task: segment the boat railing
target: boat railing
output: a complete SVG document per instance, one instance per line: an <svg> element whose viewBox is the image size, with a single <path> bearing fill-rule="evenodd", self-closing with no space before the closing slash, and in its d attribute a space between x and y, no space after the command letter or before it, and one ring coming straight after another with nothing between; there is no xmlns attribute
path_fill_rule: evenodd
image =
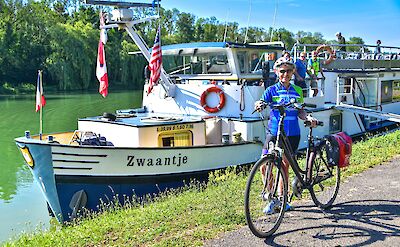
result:
<svg viewBox="0 0 400 247"><path fill-rule="evenodd" d="M318 95L316 96L321 96L325 95L325 79L321 78L317 78L317 79L309 77L306 77L305 80L306 87L304 88L303 89L303 95L305 98L312 97L313 93L313 90L318 90ZM318 86L314 87L311 85L313 81L316 81Z"/></svg>
<svg viewBox="0 0 400 247"><path fill-rule="evenodd" d="M319 54L320 59L328 60L329 56L333 55L335 58L332 63L326 64L323 63L323 68L327 70L343 70L350 69L373 70L383 70L400 69L400 47L388 46L378 46L374 45L356 44L327 44L332 48L333 54L331 54L327 51L324 51ZM310 59L312 51L313 51L322 44L295 44L292 50L294 59L298 58L301 52L305 52ZM345 47L345 51L340 51L341 47Z"/></svg>

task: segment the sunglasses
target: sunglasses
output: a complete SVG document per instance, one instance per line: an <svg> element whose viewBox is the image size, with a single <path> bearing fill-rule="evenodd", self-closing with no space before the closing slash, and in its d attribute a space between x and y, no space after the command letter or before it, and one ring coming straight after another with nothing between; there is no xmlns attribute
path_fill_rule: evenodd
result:
<svg viewBox="0 0 400 247"><path fill-rule="evenodd" d="M285 70L286 69L282 69L278 71L282 74L287 73L289 73L293 71L293 69L289 69Z"/></svg>

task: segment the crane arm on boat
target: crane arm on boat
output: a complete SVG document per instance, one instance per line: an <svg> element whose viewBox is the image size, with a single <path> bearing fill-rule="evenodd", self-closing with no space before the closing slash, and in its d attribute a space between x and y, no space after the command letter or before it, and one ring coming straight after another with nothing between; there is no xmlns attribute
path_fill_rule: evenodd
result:
<svg viewBox="0 0 400 247"><path fill-rule="evenodd" d="M154 19L158 18L158 15L151 17L135 20L132 9L128 9L131 7L139 7L134 4L136 3L129 3L130 5L120 5L119 6L120 2L108 1L87 0L88 4L117 6L117 8L113 10L111 14L107 20L107 25L103 28L110 28L115 27L124 28L135 43L147 61L150 62L151 55L149 49L148 45L144 41L144 40L135 30L134 25ZM165 71L161 65L161 70L160 77L161 81L160 83L163 88L165 92L167 97L175 97L175 92L176 86L171 80L168 75ZM154 5L144 5L140 7L152 7Z"/></svg>
<svg viewBox="0 0 400 247"><path fill-rule="evenodd" d="M383 120L387 120L400 123L400 115L391 113L384 112L366 108L361 107L357 106L340 103L340 104L335 106L334 108L341 111L345 111L349 112L368 116L378 118Z"/></svg>

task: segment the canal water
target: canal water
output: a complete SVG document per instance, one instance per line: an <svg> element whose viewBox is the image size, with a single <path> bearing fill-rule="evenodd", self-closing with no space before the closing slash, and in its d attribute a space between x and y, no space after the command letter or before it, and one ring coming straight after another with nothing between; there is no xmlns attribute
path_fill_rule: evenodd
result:
<svg viewBox="0 0 400 247"><path fill-rule="evenodd" d="M38 229L48 229L50 222L46 204L37 184L33 181L32 176L14 142L14 137L23 136L25 131L29 130L32 135L39 133L39 113L35 113L35 95L28 96L0 96L0 214L0 243L16 237L23 232L32 232ZM137 108L141 106L142 96L141 90L132 92L110 92L106 99L97 93L68 94L62 95L46 95L46 105L43 112L43 128L45 133L73 130L77 129L77 118L101 115L105 112L114 112L119 109Z"/></svg>

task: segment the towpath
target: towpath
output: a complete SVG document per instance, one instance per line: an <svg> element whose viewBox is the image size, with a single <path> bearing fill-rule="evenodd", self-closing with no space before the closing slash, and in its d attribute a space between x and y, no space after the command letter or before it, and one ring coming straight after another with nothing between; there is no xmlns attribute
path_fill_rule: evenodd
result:
<svg viewBox="0 0 400 247"><path fill-rule="evenodd" d="M231 247L236 246L359 246L400 246L400 157L396 157L390 162L377 166L362 173L346 179L341 185L338 197L335 202L335 206L331 210L324 212L315 207L311 200L303 200L294 202L295 210L288 213L280 227L274 235L268 239L260 239L254 236L246 226L236 231L225 233L217 239L206 242L204 246L227 246Z"/></svg>

